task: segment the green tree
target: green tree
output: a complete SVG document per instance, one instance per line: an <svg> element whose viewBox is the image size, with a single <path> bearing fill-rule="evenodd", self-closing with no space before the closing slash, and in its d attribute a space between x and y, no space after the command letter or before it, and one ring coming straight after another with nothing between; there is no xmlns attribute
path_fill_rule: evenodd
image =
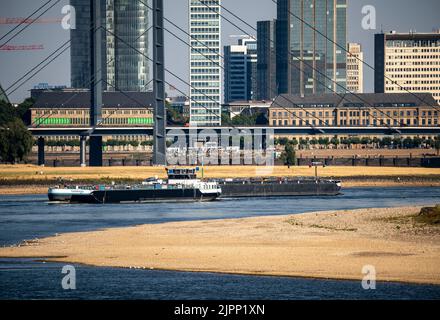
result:
<svg viewBox="0 0 440 320"><path fill-rule="evenodd" d="M20 118L25 124L26 125L30 125L31 123L31 119L30 108L34 105L35 101L31 98L26 98L22 103L17 106L15 112L16 116Z"/></svg>
<svg viewBox="0 0 440 320"><path fill-rule="evenodd" d="M330 143L329 138L325 137L324 139L324 137L320 137L318 140L318 144L321 145L325 146L327 148L329 144Z"/></svg>
<svg viewBox="0 0 440 320"><path fill-rule="evenodd" d="M171 125L182 125L182 126L189 122L189 118L184 116L178 109L174 107L168 102L166 102L166 103L167 123Z"/></svg>
<svg viewBox="0 0 440 320"><path fill-rule="evenodd" d="M402 144L403 142L403 147L409 149L409 148L413 148L414 146L413 138L412 140L410 137L406 137L403 141Z"/></svg>
<svg viewBox="0 0 440 320"><path fill-rule="evenodd" d="M286 165L289 167L293 165L295 165L296 159L296 155L294 147L291 143L287 143L285 146L285 150L283 155L282 157L284 161L285 165Z"/></svg>
<svg viewBox="0 0 440 320"><path fill-rule="evenodd" d="M336 147L340 144L340 141L337 136L334 136L330 141L331 144Z"/></svg>
<svg viewBox="0 0 440 320"><path fill-rule="evenodd" d="M362 137L360 143L361 141L361 144L366 146L367 145L371 143L371 139L367 137Z"/></svg>
<svg viewBox="0 0 440 320"><path fill-rule="evenodd" d="M284 146L289 142L288 138L284 137L277 139L278 140L278 144Z"/></svg>
<svg viewBox="0 0 440 320"><path fill-rule="evenodd" d="M16 118L13 120L5 123L1 125L0 132L0 157L3 162L13 163L24 160L31 150L33 143L33 139L27 128L23 123L21 119Z"/></svg>
<svg viewBox="0 0 440 320"><path fill-rule="evenodd" d="M3 101L0 101L0 126L2 126L9 122L13 121L16 117L16 111L14 107L10 104Z"/></svg>
<svg viewBox="0 0 440 320"><path fill-rule="evenodd" d="M380 146L382 147L386 146L386 147L390 146L392 142L392 138L388 137L384 137L380 142Z"/></svg>
<svg viewBox="0 0 440 320"><path fill-rule="evenodd" d="M434 147L437 153L437 157L440 153L440 135L436 137L435 136L434 143Z"/></svg>

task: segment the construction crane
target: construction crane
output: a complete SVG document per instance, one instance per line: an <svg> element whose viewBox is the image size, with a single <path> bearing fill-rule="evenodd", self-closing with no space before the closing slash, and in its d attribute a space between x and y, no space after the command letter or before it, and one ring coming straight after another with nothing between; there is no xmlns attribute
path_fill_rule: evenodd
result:
<svg viewBox="0 0 440 320"><path fill-rule="evenodd" d="M30 18L28 19L20 17L10 18L0 17L0 25L5 25L22 24L20 23L27 24L31 23L36 24L59 23L61 23L62 19L60 18L46 18L34 19Z"/></svg>
<svg viewBox="0 0 440 320"><path fill-rule="evenodd" d="M43 50L44 48L43 44L39 44L37 45L6 45L0 46L0 51L18 51L37 50Z"/></svg>

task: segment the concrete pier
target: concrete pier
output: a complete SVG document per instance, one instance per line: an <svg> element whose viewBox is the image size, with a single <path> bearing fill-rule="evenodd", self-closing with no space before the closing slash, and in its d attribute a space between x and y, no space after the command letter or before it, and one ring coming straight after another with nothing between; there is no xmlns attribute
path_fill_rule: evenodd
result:
<svg viewBox="0 0 440 320"><path fill-rule="evenodd" d="M80 165L81 167L85 167L86 165L86 143L87 137L85 136L81 136L80 139Z"/></svg>
<svg viewBox="0 0 440 320"><path fill-rule="evenodd" d="M38 140L38 165L40 166L44 166L45 164L45 149L44 151L45 145L45 141L44 137L39 137Z"/></svg>

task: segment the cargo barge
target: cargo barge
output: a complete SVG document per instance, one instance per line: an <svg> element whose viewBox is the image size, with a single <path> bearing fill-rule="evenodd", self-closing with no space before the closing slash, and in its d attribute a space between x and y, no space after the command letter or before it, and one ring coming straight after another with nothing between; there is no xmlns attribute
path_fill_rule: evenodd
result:
<svg viewBox="0 0 440 320"><path fill-rule="evenodd" d="M310 178L276 178L244 179L227 179L203 181L197 178L197 168L195 169L167 169L168 178L166 182L156 178L150 178L139 184L82 186L62 187L49 188L48 195L49 200L76 203L121 203L144 202L177 202L200 201L210 201L220 198L269 197L314 196L335 196L341 193L341 182L337 180Z"/></svg>
<svg viewBox="0 0 440 320"><path fill-rule="evenodd" d="M271 178L267 179L234 179L229 179L218 182L222 191L221 198L259 197L275 197L298 196L335 196L340 194L341 190L341 181L336 180L316 179L309 178L293 179L284 178L284 179Z"/></svg>

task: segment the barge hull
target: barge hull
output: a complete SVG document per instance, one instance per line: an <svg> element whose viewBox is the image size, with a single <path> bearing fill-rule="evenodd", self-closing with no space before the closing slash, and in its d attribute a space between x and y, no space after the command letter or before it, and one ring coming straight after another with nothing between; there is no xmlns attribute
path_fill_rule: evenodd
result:
<svg viewBox="0 0 440 320"><path fill-rule="evenodd" d="M280 183L251 184L229 183L223 184L221 185L222 193L221 198L252 197L272 197L295 196L335 196L340 194L341 187L336 183Z"/></svg>
<svg viewBox="0 0 440 320"><path fill-rule="evenodd" d="M70 202L77 203L124 203L147 202L159 202L168 201L183 202L206 201L214 201L220 194L204 194L197 189L168 189L146 190L133 190L129 189L127 190L107 190L93 191L90 195L82 196L72 195Z"/></svg>

